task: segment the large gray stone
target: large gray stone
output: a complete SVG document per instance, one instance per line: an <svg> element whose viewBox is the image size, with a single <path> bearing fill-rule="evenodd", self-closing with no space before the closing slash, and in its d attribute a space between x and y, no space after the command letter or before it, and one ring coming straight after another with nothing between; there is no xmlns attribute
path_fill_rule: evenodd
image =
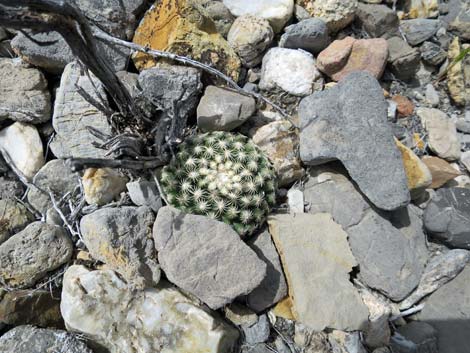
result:
<svg viewBox="0 0 470 353"><path fill-rule="evenodd" d="M349 280L349 274L357 264L347 242L347 235L343 230L340 225L334 222L330 214L325 213L313 214L298 214L294 215L280 214L273 215L268 218L269 229L280 255L289 286L289 294L293 303L292 313L297 321L317 331L321 331L326 328L333 328L352 331L364 328L368 317L368 311L357 291Z"/></svg>
<svg viewBox="0 0 470 353"><path fill-rule="evenodd" d="M464 188L442 188L437 190L431 201L427 206L424 215L424 225L427 231L436 239L453 248L457 248L470 249L470 189Z"/></svg>
<svg viewBox="0 0 470 353"><path fill-rule="evenodd" d="M282 299L287 295L287 285L278 253L272 241L271 236L268 231L264 231L248 239L247 244L253 249L260 259L264 261L267 265L266 276L258 287L253 290L246 298L247 305L254 310L258 312L262 311L272 306Z"/></svg>
<svg viewBox="0 0 470 353"><path fill-rule="evenodd" d="M394 36L394 37L387 39L389 51L388 64L389 68L396 78L406 81L411 80L415 75L419 69L421 56L419 50L410 46L399 36Z"/></svg>
<svg viewBox="0 0 470 353"><path fill-rule="evenodd" d="M140 288L158 283L160 278L160 269L157 263L154 243L151 236L153 223L155 218L150 208L146 207L121 207L117 208L103 208L81 218L80 228L84 242L93 258L103 262L110 268L119 273L133 287Z"/></svg>
<svg viewBox="0 0 470 353"><path fill-rule="evenodd" d="M34 218L30 211L22 204L16 200L9 198L4 199L0 199L0 245L9 238L9 237L25 228L28 224L34 220Z"/></svg>
<svg viewBox="0 0 470 353"><path fill-rule="evenodd" d="M408 43L412 46L416 46L430 38L436 33L440 26L439 20L426 19L420 18L414 19L401 21L400 26Z"/></svg>
<svg viewBox="0 0 470 353"><path fill-rule="evenodd" d="M417 286L423 272L427 257L426 240L422 230L422 225L416 208L410 206L390 215L379 211L372 207L349 180L343 175L333 170L323 169L317 169L305 185L304 196L310 213L328 212L332 215L334 220L341 225L348 235L352 251L360 267L359 277L367 285L383 293L392 300L398 301L403 299Z"/></svg>
<svg viewBox="0 0 470 353"><path fill-rule="evenodd" d="M0 120L9 119L22 122L35 123L41 123L47 121L51 118L51 97L47 87L48 83L43 74L38 69L29 67L17 59L0 58Z"/></svg>
<svg viewBox="0 0 470 353"><path fill-rule="evenodd" d="M43 166L33 178L33 182L34 186L30 187L27 194L28 202L38 211L42 214L45 214L53 205L49 192L52 192L55 200L59 200L67 193L72 193L79 184L79 175L73 172L64 160L58 159L50 161Z"/></svg>
<svg viewBox="0 0 470 353"><path fill-rule="evenodd" d="M214 86L208 86L197 108L197 124L200 129L204 131L231 131L244 123L249 117L253 115L256 109L256 103L253 97L242 95L238 93Z"/></svg>
<svg viewBox="0 0 470 353"><path fill-rule="evenodd" d="M42 353L49 352L72 353L94 353L87 347L85 343L80 340L74 335L65 331L60 330L44 329L36 328L32 326L19 326L12 329L0 337L0 351L3 353Z"/></svg>
<svg viewBox="0 0 470 353"><path fill-rule="evenodd" d="M13 51L25 61L31 64L54 74L58 74L62 72L67 64L74 61L75 57L67 43L59 33L54 31L49 32L29 33L27 37L24 33L19 33L12 39L11 44ZM126 48L118 46L114 46L103 42L97 41L97 45L101 54L105 57L107 63L116 71L122 70L126 68L130 54L130 50Z"/></svg>
<svg viewBox="0 0 470 353"><path fill-rule="evenodd" d="M467 0L450 0L448 4L449 11L447 15L440 18L448 25L448 30L451 31L464 40L470 40L470 2Z"/></svg>
<svg viewBox="0 0 470 353"><path fill-rule="evenodd" d="M316 93L302 100L299 107L299 114L301 123L300 142L300 156L303 162L309 165L316 165L339 159L344 165L355 182L372 203L381 209L390 210L405 206L410 200L406 177L401 155L395 144L392 131L387 121L387 104L383 96L383 91L376 79L368 73L362 72L354 72L348 76L336 86L326 91Z"/></svg>
<svg viewBox="0 0 470 353"><path fill-rule="evenodd" d="M371 37L375 38L379 37L388 38L399 33L399 20L395 11L385 5L379 4L367 4L359 3L356 12L356 20L366 31Z"/></svg>
<svg viewBox="0 0 470 353"><path fill-rule="evenodd" d="M399 305L401 310L407 309L427 295L433 292L453 279L461 272L470 260L470 252L462 249L456 249L435 257L428 263L418 286L414 292Z"/></svg>
<svg viewBox="0 0 470 353"><path fill-rule="evenodd" d="M82 88L94 99L100 101L98 96L92 83L86 74L82 74L79 66L77 62L72 62L66 66L62 75L59 89L57 90L53 117L53 126L56 134L50 145L51 150L57 158L67 158L71 157L80 158L105 158L106 151L93 146L93 142L101 142L87 130L87 126L90 126L104 134L110 135L112 131L106 116L95 107L85 100L79 93L77 86ZM101 97L106 100L106 94L102 85L96 77L90 73L90 76L98 90Z"/></svg>
<svg viewBox="0 0 470 353"><path fill-rule="evenodd" d="M280 47L295 49L301 49L306 50L315 54L319 53L329 45L330 41L328 29L325 22L323 20L316 18L310 18L300 21L301 22L289 26L284 29L285 33L281 37L279 44Z"/></svg>
<svg viewBox="0 0 470 353"><path fill-rule="evenodd" d="M470 267L466 265L466 268L454 279L433 293L425 303L423 310L418 315L418 319L431 325L437 330L438 348L438 353L468 353L470 350L470 342L468 333L470 332L470 297L469 293L470 271Z"/></svg>
<svg viewBox="0 0 470 353"><path fill-rule="evenodd" d="M11 237L7 241L0 245L0 283L5 286L14 288L21 287L26 287L32 285L38 280L45 276L47 272L51 271L70 260L73 250L73 245L68 235L63 228L39 222L35 222L28 225L25 229Z"/></svg>
<svg viewBox="0 0 470 353"><path fill-rule="evenodd" d="M182 289L193 294L213 309L217 309L233 301L236 297L247 294L260 285L266 274L266 264L242 241L237 233L228 225L204 216L185 214L171 207L164 207L159 210L153 231L159 262L168 279Z"/></svg>

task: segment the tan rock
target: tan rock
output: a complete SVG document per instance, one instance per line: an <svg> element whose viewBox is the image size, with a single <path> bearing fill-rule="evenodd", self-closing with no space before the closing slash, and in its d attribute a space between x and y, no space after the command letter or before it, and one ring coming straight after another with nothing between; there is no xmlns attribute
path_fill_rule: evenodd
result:
<svg viewBox="0 0 470 353"><path fill-rule="evenodd" d="M297 154L299 139L298 133L291 128L291 123L285 121L278 121L267 124L258 129L252 138L254 143L259 146L262 151L265 152L273 164L278 176L278 181L280 186L286 185L301 178L305 172L301 165L300 161Z"/></svg>
<svg viewBox="0 0 470 353"><path fill-rule="evenodd" d="M466 104L470 104L470 57L468 56L463 60L450 67L447 74L447 82L449 93L452 99L456 104L464 106ZM460 41L458 36L456 36L451 43L449 47L448 54L449 62L453 62L463 49L470 47L469 44L460 45Z"/></svg>
<svg viewBox="0 0 470 353"><path fill-rule="evenodd" d="M409 2L408 13L408 17L413 19L416 18L433 18L439 15L439 0L412 0Z"/></svg>
<svg viewBox="0 0 470 353"><path fill-rule="evenodd" d="M432 156L425 156L421 159L426 165L430 171L432 176L432 182L430 186L431 188L435 189L439 188L451 180L461 175L461 173L454 168L446 161L440 158Z"/></svg>
<svg viewBox="0 0 470 353"><path fill-rule="evenodd" d="M410 191L412 198L418 197L427 187L431 185L432 181L432 177L431 173L428 168L411 149L404 145L400 141L396 140L397 147L401 152L407 178L408 183L408 187Z"/></svg>
<svg viewBox="0 0 470 353"><path fill-rule="evenodd" d="M325 21L327 25L330 32L337 32L342 29L349 25L354 19L357 6L357 0L315 0L313 3L313 10L311 14L315 17L320 18Z"/></svg>
<svg viewBox="0 0 470 353"><path fill-rule="evenodd" d="M367 71L373 75L378 79L382 76L388 59L388 43L384 38L364 39L357 40L351 37L347 37L344 39L335 41L328 47L320 53L317 59L317 65L318 69L326 74L335 81L339 81L353 71Z"/></svg>
<svg viewBox="0 0 470 353"><path fill-rule="evenodd" d="M392 100L397 104L397 112L400 118L401 117L407 117L413 114L415 107L412 101L411 100L404 96L398 95L392 96Z"/></svg>
<svg viewBox="0 0 470 353"><path fill-rule="evenodd" d="M110 202L119 196L121 192L125 190L126 188L127 179L114 169L106 168L90 168L86 170L82 179L85 195L85 201L89 204L103 205Z"/></svg>
<svg viewBox="0 0 470 353"><path fill-rule="evenodd" d="M277 303L277 305L273 308L273 312L275 316L290 320L295 320L294 316L292 312L293 303L291 298L288 296L284 298L284 299Z"/></svg>
<svg viewBox="0 0 470 353"><path fill-rule="evenodd" d="M217 68L234 79L238 79L240 67L240 61L237 55L227 42L217 31L214 23L203 8L194 0L163 0L157 2L148 10L136 31L133 39L135 43L155 49L162 50L185 56L189 56L194 59ZM136 53L133 58L135 64L139 71L157 65L157 60L145 53Z"/></svg>
<svg viewBox="0 0 470 353"><path fill-rule="evenodd" d="M347 240L347 235L338 223L334 222L331 215L326 213L316 214L298 214L294 215L282 214L273 215L268 218L269 230L280 256L289 286L289 295L293 303L292 312L296 320L314 330L321 331L326 328L333 328L352 331L361 329L367 321L368 311L361 299L358 292L349 280L349 273L357 263L352 253Z"/></svg>

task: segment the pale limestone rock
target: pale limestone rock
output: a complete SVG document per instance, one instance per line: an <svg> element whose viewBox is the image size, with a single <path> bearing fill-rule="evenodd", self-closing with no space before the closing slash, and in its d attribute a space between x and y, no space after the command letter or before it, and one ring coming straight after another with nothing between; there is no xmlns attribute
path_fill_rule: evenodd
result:
<svg viewBox="0 0 470 353"><path fill-rule="evenodd" d="M88 204L105 205L118 197L122 191L126 189L127 178L120 174L117 170L108 168L90 168L85 171L82 180L85 195L85 199Z"/></svg>
<svg viewBox="0 0 470 353"><path fill-rule="evenodd" d="M313 4L313 16L321 19L325 21L327 25L330 32L337 32L342 29L349 25L354 19L357 6L357 0L316 0Z"/></svg>
<svg viewBox="0 0 470 353"><path fill-rule="evenodd" d="M129 290L126 283L110 270L90 271L83 266L74 265L67 270L64 277L61 306L61 312L68 329L82 333L104 346L112 353L222 353L229 352L238 337L238 333L224 322L214 317L175 289L161 286L134 293Z"/></svg>
<svg viewBox="0 0 470 353"><path fill-rule="evenodd" d="M454 65L449 67L447 74L447 84L450 96L455 104L463 106L470 103L470 60L467 54L467 58L458 62ZM449 46L448 55L449 62L453 62L458 57L462 50L470 47L468 44L460 45L460 40L458 36L456 36Z"/></svg>
<svg viewBox="0 0 470 353"><path fill-rule="evenodd" d="M349 280L349 273L357 263L349 247L346 233L342 230L341 226L333 221L330 214L320 213L315 215L307 214L288 215L282 214L273 215L268 218L269 229L279 253L288 282L290 295L293 302L293 313L296 320L315 330L320 331L328 327L344 330L360 330L367 321L368 311L357 291Z"/></svg>
<svg viewBox="0 0 470 353"><path fill-rule="evenodd" d="M410 0L409 3L408 14L409 18L433 18L439 15L439 0Z"/></svg>
<svg viewBox="0 0 470 353"><path fill-rule="evenodd" d="M6 152L18 170L23 173L28 180L31 180L39 169L43 166L45 162L43 154L43 146L37 129L35 126L19 122L17 122L0 131L0 151Z"/></svg>

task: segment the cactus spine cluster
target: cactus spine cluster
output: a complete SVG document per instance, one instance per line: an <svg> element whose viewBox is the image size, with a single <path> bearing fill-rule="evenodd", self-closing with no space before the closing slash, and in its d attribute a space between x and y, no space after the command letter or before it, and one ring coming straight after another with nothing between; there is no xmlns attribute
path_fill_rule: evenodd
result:
<svg viewBox="0 0 470 353"><path fill-rule="evenodd" d="M188 138L178 146L177 153L169 164L163 168L161 176L161 184L169 204L187 213L205 215L229 224L242 236L252 234L265 220L271 208L275 203L276 175L270 162L264 154L253 142L243 135L225 132L211 132Z"/></svg>

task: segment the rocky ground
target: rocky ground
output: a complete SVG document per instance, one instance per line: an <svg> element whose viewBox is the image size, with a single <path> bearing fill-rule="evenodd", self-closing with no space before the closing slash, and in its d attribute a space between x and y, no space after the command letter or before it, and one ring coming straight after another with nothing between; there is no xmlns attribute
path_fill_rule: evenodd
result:
<svg viewBox="0 0 470 353"><path fill-rule="evenodd" d="M228 88L220 76L101 41L97 46L135 101L145 102L152 113L145 131L116 121L111 95L102 83L77 61L66 41L56 32L19 31L0 27L0 170L0 353L157 353L239 352L248 353L470 353L470 55L462 55L470 46L470 0L222 0L158 0L154 5L144 0L78 0L78 6L92 24L121 39L187 57L209 65L237 82L243 89ZM159 133L159 121L172 121L172 132L180 131L167 166L150 169L90 168L76 172L70 158L115 159L153 155L157 147L150 144L125 149L113 136L123 131L140 136Z"/></svg>

